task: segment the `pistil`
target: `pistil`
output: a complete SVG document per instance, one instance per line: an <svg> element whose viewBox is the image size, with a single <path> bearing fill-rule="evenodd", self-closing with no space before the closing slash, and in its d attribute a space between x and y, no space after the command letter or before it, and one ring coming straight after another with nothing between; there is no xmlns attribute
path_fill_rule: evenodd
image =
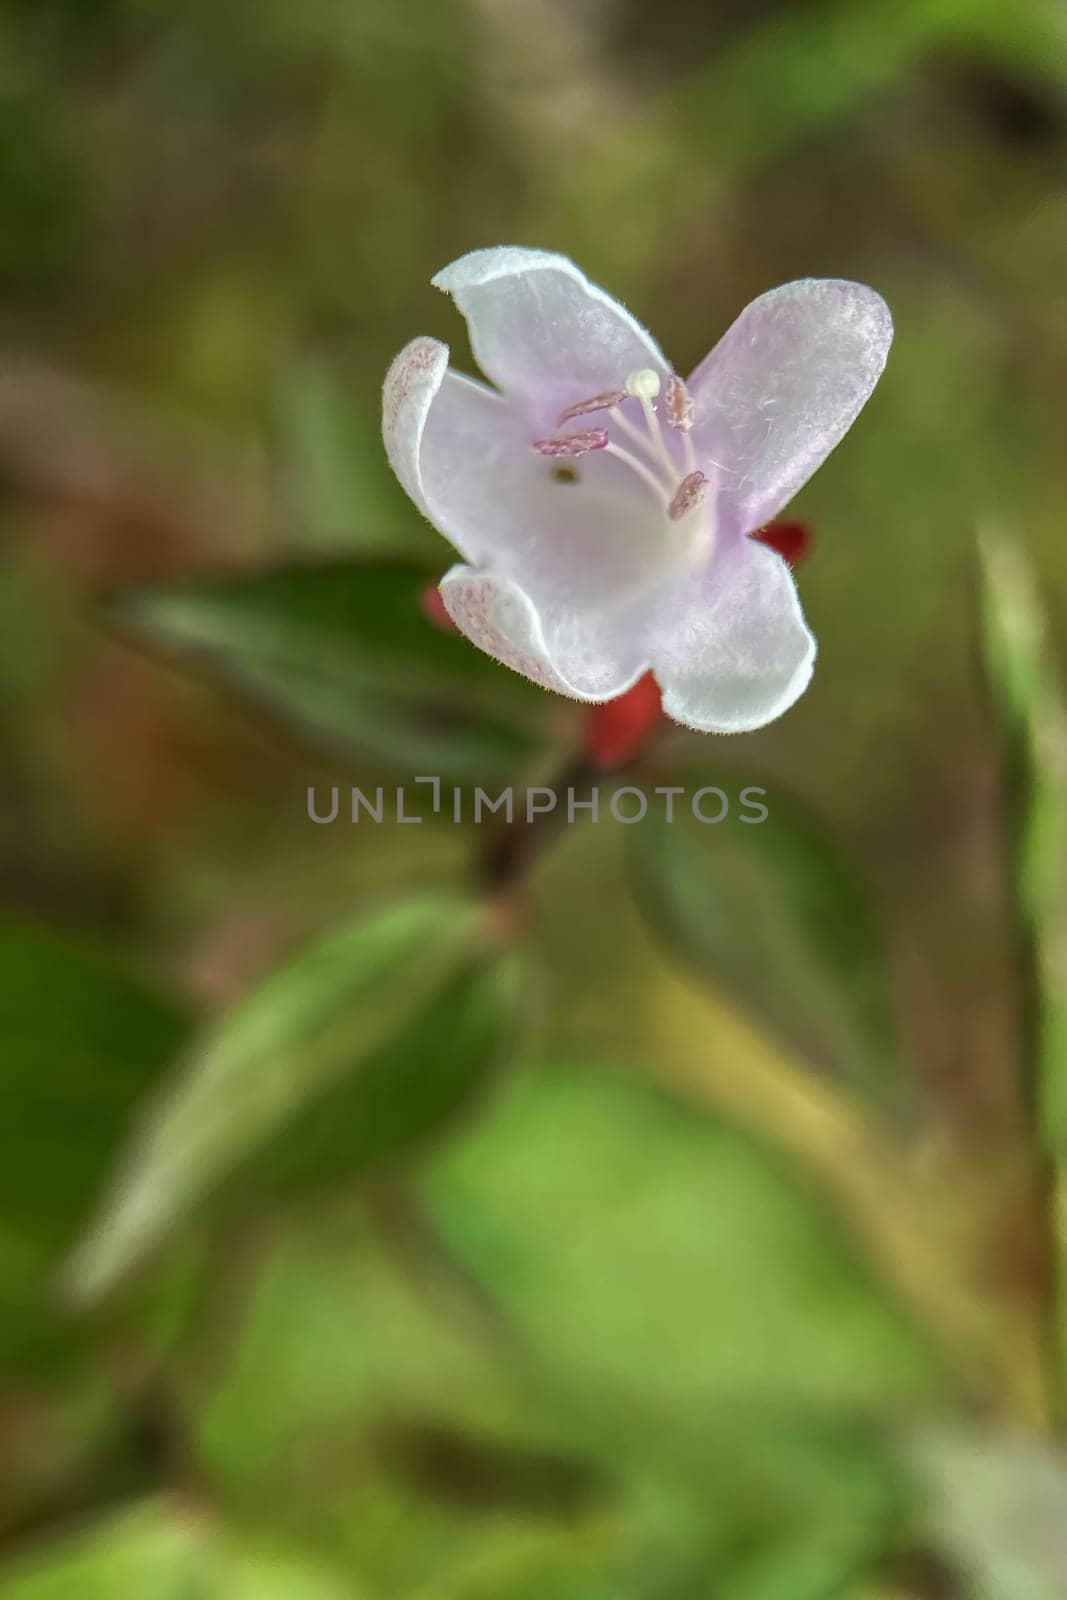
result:
<svg viewBox="0 0 1067 1600"><path fill-rule="evenodd" d="M661 383L658 375L653 369L640 369L628 375L626 382L627 394L637 399L641 405L650 442L654 453L667 469L669 475L673 478L677 469L665 444L653 402L660 393ZM616 410L613 414L621 416Z"/></svg>

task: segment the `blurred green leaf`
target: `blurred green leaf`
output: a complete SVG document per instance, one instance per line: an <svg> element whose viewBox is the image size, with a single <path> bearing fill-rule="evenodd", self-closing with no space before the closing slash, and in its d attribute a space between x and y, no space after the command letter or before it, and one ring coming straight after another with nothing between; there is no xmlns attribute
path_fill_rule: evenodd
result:
<svg viewBox="0 0 1067 1600"><path fill-rule="evenodd" d="M76 1595L81 1600L140 1600L149 1594L161 1600L195 1600L210 1592L206 1587L210 1570L210 1526L205 1519L162 1501L136 1506L12 1564L5 1572L0 1572L0 1595L5 1600L67 1600Z"/></svg>
<svg viewBox="0 0 1067 1600"><path fill-rule="evenodd" d="M541 1362L506 1325L479 1322L449 1291L449 1274L421 1228L414 1249L397 1249L396 1236L352 1216L342 1230L337 1212L289 1234L267 1264L237 1357L210 1403L200 1438L213 1482L249 1517L284 1501L289 1536L334 1544L373 1593L412 1593L437 1600L529 1600L546 1593L618 1600L687 1600L717 1584L735 1600L817 1600L843 1573L866 1568L895 1512L896 1492L883 1452L869 1431L771 1397L699 1403L689 1416ZM567 1225L581 1235L591 1219L578 1209ZM691 1323L688 1337L699 1346L708 1331Z"/></svg>
<svg viewBox="0 0 1067 1600"><path fill-rule="evenodd" d="M516 1036L522 974L517 956L476 954L448 984L412 1012L395 1034L367 1056L360 1070L323 1097L308 1104L287 1123L281 1137L264 1150L252 1176L269 1189L304 1190L353 1176L366 1168L418 1152L421 1141L441 1130L490 1083Z"/></svg>
<svg viewBox="0 0 1067 1600"><path fill-rule="evenodd" d="M372 760L408 773L424 771L452 779L510 774L545 748L548 724L561 702L490 660L461 637L434 626L422 613L419 594L434 578L429 569L409 562L380 560L286 568L200 582L123 592L108 603L107 614L124 629L161 653L190 661L261 709L280 719L289 731L329 754Z"/></svg>
<svg viewBox="0 0 1067 1600"><path fill-rule="evenodd" d="M1067 1580L1067 1457L1032 1438L945 1430L921 1432L910 1453L920 1489L926 1530L935 1547L957 1565L972 1600L1062 1600Z"/></svg>
<svg viewBox="0 0 1067 1600"><path fill-rule="evenodd" d="M175 1499L144 1502L93 1525L15 1563L0 1575L0 1595L5 1600L159 1600L359 1600L360 1591L316 1562L220 1526L207 1511Z"/></svg>
<svg viewBox="0 0 1067 1600"><path fill-rule="evenodd" d="M186 1037L187 1027L175 1006L103 957L37 927L8 921L0 926L0 1034L5 1050L0 1085L0 1353L6 1359L42 1360L64 1334L55 1312L50 1275L72 1240L108 1167L129 1132L134 1108Z"/></svg>
<svg viewBox="0 0 1067 1600"><path fill-rule="evenodd" d="M347 549L361 554L393 548L403 541L409 552L421 542L429 560L443 553L439 536L401 494L382 449L378 414L368 416L355 402L325 362L306 359L294 365L281 391L280 418L282 462L290 501L285 530L295 545L334 554Z"/></svg>
<svg viewBox="0 0 1067 1600"><path fill-rule="evenodd" d="M501 1300L537 1350L589 1388L632 1406L656 1405L683 1419L726 1398L827 1400L845 1406L874 1403L920 1389L931 1371L921 1345L881 1300L831 1220L774 1159L730 1127L702 1118L664 1094L612 1073L546 1069L521 1077L459 1143L442 1152L426 1173L425 1196L450 1246Z"/></svg>
<svg viewBox="0 0 1067 1600"><path fill-rule="evenodd" d="M494 1296L566 1407L599 1437L606 1456L645 1506L641 1519L650 1538L663 1514L652 1485L683 1485L702 1507L702 1532L686 1555L676 1549L670 1559L689 1583L730 1574L730 1596L772 1600L792 1573L797 1598L831 1593L829 1581L857 1572L881 1548L893 1509L892 1474L861 1417L896 1416L908 1402L934 1391L935 1363L905 1324L884 1303L827 1214L772 1158L729 1127L699 1119L664 1095L612 1074L550 1069L519 1079L501 1101L427 1170L422 1189L431 1215L458 1259Z"/></svg>
<svg viewBox="0 0 1067 1600"><path fill-rule="evenodd" d="M1045 616L1024 551L1008 538L988 532L980 542L983 640L988 681L1006 747L1011 866L1027 961L1032 964L1033 978L1026 993L1037 1008L1032 1041L1038 1052L1036 1087L1043 1133L1057 1151L1067 1150L1067 718L1048 651Z"/></svg>
<svg viewBox="0 0 1067 1600"><path fill-rule="evenodd" d="M665 813L651 810L642 825L629 831L631 862L638 899L651 924L691 969L732 997L805 1060L886 1094L896 1093L900 1078L889 1071L894 1059L894 1026L885 955L871 908L862 885L814 821L777 791L762 822L706 825L681 812L668 824Z"/></svg>
<svg viewBox="0 0 1067 1600"><path fill-rule="evenodd" d="M363 1204L289 1213L271 1239L233 1357L219 1382L209 1383L199 1421L199 1445L213 1481L242 1508L272 1506L281 1494L296 1526L347 1507L367 1492L367 1461L411 1490L416 1476L398 1443L415 1436L417 1428L470 1437L532 1456L563 1455L574 1442L513 1349L473 1319L470 1300L455 1294L460 1279L447 1273L448 1256L434 1254L426 1234L403 1228L411 1214L379 1197L373 1212ZM293 1441L303 1441L306 1474L297 1484L292 1473ZM463 1497L461 1484L451 1484L453 1500ZM264 1392L272 1395L270 1407L257 1403ZM347 1465L339 1475L333 1465L339 1458ZM241 1240L233 1256L240 1271Z"/></svg>
<svg viewBox="0 0 1067 1600"><path fill-rule="evenodd" d="M151 1107L121 1166L108 1198L67 1271L70 1290L81 1299L95 1298L138 1261L200 1202L256 1159L272 1170L268 1151L276 1140L281 1178L289 1183L327 1178L427 1129L435 1119L448 1113L483 1074L498 1042L497 1021L513 990L505 979L471 971L478 959L481 912L476 905L455 898L430 896L389 906L334 931L266 978L207 1033L163 1098ZM429 1030L460 1017L463 1025L443 1048ZM374 1126L351 1125L348 1117L377 1116ZM429 1070L424 1054L409 1059L405 1051L432 1052ZM394 1090L404 1105L384 1109ZM292 1151L285 1148L290 1127L294 1138ZM365 1071L367 1084L352 1084Z"/></svg>

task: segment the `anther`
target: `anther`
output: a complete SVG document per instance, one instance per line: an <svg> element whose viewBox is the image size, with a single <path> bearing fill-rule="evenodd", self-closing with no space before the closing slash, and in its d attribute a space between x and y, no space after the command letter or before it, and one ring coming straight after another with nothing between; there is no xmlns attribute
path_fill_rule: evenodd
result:
<svg viewBox="0 0 1067 1600"><path fill-rule="evenodd" d="M596 450L605 449L609 443L609 436L606 430L601 428L593 428L534 441L533 450L546 457L577 457Z"/></svg>
<svg viewBox="0 0 1067 1600"><path fill-rule="evenodd" d="M667 514L670 520L678 521L706 499L709 486L708 481L703 472L697 470L690 473L682 480L668 506Z"/></svg>
<svg viewBox="0 0 1067 1600"><path fill-rule="evenodd" d="M627 398L627 392L623 390L615 390L602 393L574 404L562 411L558 419L558 427L577 417L613 407Z"/></svg>
<svg viewBox="0 0 1067 1600"><path fill-rule="evenodd" d="M628 395L643 401L651 401L659 395L661 385L659 376L653 369L637 369L626 378L626 391Z"/></svg>
<svg viewBox="0 0 1067 1600"><path fill-rule="evenodd" d="M692 425L693 406L691 396L684 381L672 374L667 381L665 392L665 415L667 423L673 428L684 433L689 433Z"/></svg>

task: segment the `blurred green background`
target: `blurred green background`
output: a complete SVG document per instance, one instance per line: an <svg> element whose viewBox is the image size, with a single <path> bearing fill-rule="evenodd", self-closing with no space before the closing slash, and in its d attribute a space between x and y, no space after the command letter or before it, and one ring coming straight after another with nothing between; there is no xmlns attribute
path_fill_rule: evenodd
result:
<svg viewBox="0 0 1067 1600"><path fill-rule="evenodd" d="M1061 1313L1061 1155L1067 1135L1067 733L1055 686L1067 606L1067 12L1054 0L185 0L2 0L0 45L0 1595L7 1600L821 1600L1061 1600L1067 1592L1067 1349ZM418 595L451 558L390 476L379 440L380 381L401 344L429 332L471 366L461 321L428 279L465 250L504 242L561 250L629 305L685 373L753 296L800 275L855 277L887 297L898 331L886 375L852 433L791 510L815 530L799 588L821 651L813 686L784 720L750 737L665 736L630 781L766 787L770 819L761 829L591 825L553 839L500 906L482 903L487 828L312 825L306 789L395 783L432 770L463 784L549 779L581 745L583 712L515 681L423 618Z"/></svg>

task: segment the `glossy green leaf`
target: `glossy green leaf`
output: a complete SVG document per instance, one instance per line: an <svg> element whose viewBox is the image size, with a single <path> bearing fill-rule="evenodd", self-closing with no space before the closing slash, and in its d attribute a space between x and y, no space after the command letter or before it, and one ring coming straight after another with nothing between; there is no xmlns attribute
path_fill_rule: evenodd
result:
<svg viewBox="0 0 1067 1600"><path fill-rule="evenodd" d="M177 1008L138 979L101 956L37 926L8 922L0 926L0 1037L3 1041L3 1070L0 1075L0 1348L4 1358L35 1361L46 1356L63 1336L63 1322L57 1317L51 1274L70 1245L110 1163L128 1135L135 1108L186 1037L187 1027Z"/></svg>
<svg viewBox="0 0 1067 1600"><path fill-rule="evenodd" d="M258 1162L271 1174L271 1150L277 1151L278 1176L287 1182L329 1179L351 1161L354 1170L380 1149L387 1152L452 1110L475 1078L481 1077L498 1038L497 1022L513 991L507 981L480 971L480 909L461 899L429 896L388 906L330 933L263 980L195 1045L163 1097L150 1107L120 1166L109 1195L68 1269L69 1288L82 1299L97 1296L154 1247L201 1202ZM446 1046L426 1029L450 1024L457 1030ZM393 1091L405 1104L391 1105Z"/></svg>
<svg viewBox="0 0 1067 1600"><path fill-rule="evenodd" d="M1010 858L1025 957L1033 977L1026 987L1037 1007L1032 1035L1039 1057L1036 1068L1042 1127L1051 1144L1059 1150L1067 1149L1067 717L1049 657L1044 613L1024 551L1006 538L988 532L981 542L983 644L988 682L1004 743Z"/></svg>
<svg viewBox="0 0 1067 1600"><path fill-rule="evenodd" d="M382 559L298 566L218 579L125 592L109 601L106 614L125 631L158 651L194 665L262 711L279 720L289 732L327 754L377 763L407 775L424 772L450 778L511 774L546 745L548 723L561 702L492 662L461 637L429 623L420 607L420 593L439 574L415 563Z"/></svg>
<svg viewBox="0 0 1067 1600"><path fill-rule="evenodd" d="M859 878L841 859L822 830L797 805L776 791L763 800L769 815L762 822L745 822L733 814L718 825L703 824L679 808L672 823L652 807L642 825L630 830L631 864L639 901L652 926L694 972L729 995L806 1061L888 1094L899 1093L899 1074L893 1074L894 1028L885 956L875 918ZM714 797L705 806L712 815Z"/></svg>

